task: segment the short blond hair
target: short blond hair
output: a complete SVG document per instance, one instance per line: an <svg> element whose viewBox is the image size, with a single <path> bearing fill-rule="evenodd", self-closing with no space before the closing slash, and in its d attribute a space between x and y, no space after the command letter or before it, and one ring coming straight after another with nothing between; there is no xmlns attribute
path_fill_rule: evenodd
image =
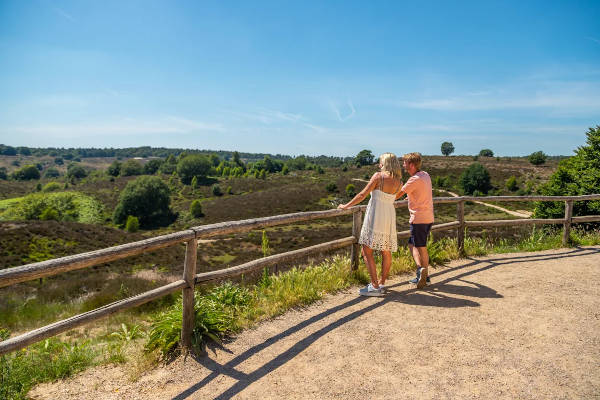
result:
<svg viewBox="0 0 600 400"><path fill-rule="evenodd" d="M413 153L408 153L403 156L403 160L410 164L411 164L417 168L417 171L421 169L422 162L422 158L420 153L416 152L411 152Z"/></svg>
<svg viewBox="0 0 600 400"><path fill-rule="evenodd" d="M400 163L398 159L395 154L391 153L383 153L379 158L379 162L382 167L382 171L388 172L394 178L402 176L402 172Z"/></svg>

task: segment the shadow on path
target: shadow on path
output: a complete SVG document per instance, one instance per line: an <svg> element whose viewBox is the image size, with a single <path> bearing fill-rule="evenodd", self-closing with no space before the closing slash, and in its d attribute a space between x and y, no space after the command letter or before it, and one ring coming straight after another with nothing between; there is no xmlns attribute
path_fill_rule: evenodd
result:
<svg viewBox="0 0 600 400"><path fill-rule="evenodd" d="M195 361L213 372L173 398L175 400L184 400L222 374L238 380L229 389L213 398L218 399L230 399L253 383L286 363L327 333L369 312L390 302L399 302L412 305L440 307L478 307L479 303L467 299L451 297L447 295L457 295L474 298L502 298L501 294L490 288L464 279L466 277L501 265L545 260L570 258L600 253L600 249L592 248L576 248L557 254L517 256L479 260L468 258L472 262L432 274L432 278L442 277L446 274L481 264L489 264L437 282L422 291L414 288L397 291L409 283L399 283L391 286L388 295L373 303L336 320L300 340L291 347L251 373L244 373L235 368L255 354L284 338L301 330L318 321L368 299L363 297L358 297L317 314L249 349L222 365L206 356L194 357ZM469 286L448 284L452 281L466 282Z"/></svg>

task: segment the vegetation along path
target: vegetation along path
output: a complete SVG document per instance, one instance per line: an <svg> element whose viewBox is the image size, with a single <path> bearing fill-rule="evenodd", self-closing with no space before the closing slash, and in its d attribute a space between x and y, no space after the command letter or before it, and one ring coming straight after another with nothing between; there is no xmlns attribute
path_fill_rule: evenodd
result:
<svg viewBox="0 0 600 400"><path fill-rule="evenodd" d="M34 399L200 399L209 398L270 399L281 398L308 399L405 398L412 399L503 398L596 398L600 396L600 288L600 246L527 253L502 254L454 261L433 271L432 284L424 290L418 290L406 282L407 275L390 281L389 293L384 297L361 298L356 295L356 288L331 296L305 309L292 311L244 332L223 346L208 350L208 354L197 359L180 357L170 364L148 371L135 382L130 382L120 367L103 366L83 372L66 381L40 385L29 393Z"/></svg>

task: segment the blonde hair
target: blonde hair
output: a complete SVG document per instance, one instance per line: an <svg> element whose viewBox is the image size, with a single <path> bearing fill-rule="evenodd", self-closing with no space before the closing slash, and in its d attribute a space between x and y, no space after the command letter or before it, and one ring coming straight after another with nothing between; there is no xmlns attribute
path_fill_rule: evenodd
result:
<svg viewBox="0 0 600 400"><path fill-rule="evenodd" d="M379 162L382 167L382 171L388 172L393 178L397 178L402 176L402 172L400 163L397 157L392 153L383 153L379 158Z"/></svg>
<svg viewBox="0 0 600 400"><path fill-rule="evenodd" d="M408 153L403 156L403 160L410 164L411 164L417 168L417 170L421 170L422 161L421 154L417 152L412 152L414 153Z"/></svg>

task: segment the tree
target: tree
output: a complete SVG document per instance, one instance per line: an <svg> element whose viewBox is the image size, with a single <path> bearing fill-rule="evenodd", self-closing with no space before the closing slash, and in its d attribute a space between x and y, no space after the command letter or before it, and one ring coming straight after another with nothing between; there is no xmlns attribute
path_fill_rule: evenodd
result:
<svg viewBox="0 0 600 400"><path fill-rule="evenodd" d="M594 194L600 192L600 124L594 128L590 128L586 134L586 145L579 147L575 152L575 156L560 161L557 169L546 184L542 185L538 190L541 195L556 196L564 196ZM534 212L534 218L564 218L564 202L543 202L537 203ZM600 200L574 202L573 211L573 216L600 214Z"/></svg>
<svg viewBox="0 0 600 400"><path fill-rule="evenodd" d="M115 161L108 166L107 171L108 174L115 177L119 176L121 172L121 164L120 162L115 160Z"/></svg>
<svg viewBox="0 0 600 400"><path fill-rule="evenodd" d="M127 218L125 228L126 231L133 233L133 232L137 232L139 229L139 220L137 217L129 215Z"/></svg>
<svg viewBox="0 0 600 400"><path fill-rule="evenodd" d="M200 200L195 199L197 200L192 201L191 205L190 206L190 213L194 218L198 218L203 216L204 215L202 211L202 205L200 201Z"/></svg>
<svg viewBox="0 0 600 400"><path fill-rule="evenodd" d="M87 176L87 172L81 165L74 163L70 163L67 169L67 177L70 178L76 178L78 179L83 178Z"/></svg>
<svg viewBox="0 0 600 400"><path fill-rule="evenodd" d="M27 180L36 180L40 178L40 173L38 169L33 165L26 165L21 168L13 172L12 175L13 179L22 181Z"/></svg>
<svg viewBox="0 0 600 400"><path fill-rule="evenodd" d="M374 156L370 150L364 150L360 151L355 158L355 164L359 166L364 166L373 164L374 160Z"/></svg>
<svg viewBox="0 0 600 400"><path fill-rule="evenodd" d="M346 193L348 197L354 197L356 194L356 190L355 185L351 184L348 184L345 189Z"/></svg>
<svg viewBox="0 0 600 400"><path fill-rule="evenodd" d="M287 175L289 173L289 169L287 165L288 164L284 165L281 172L283 175Z"/></svg>
<svg viewBox="0 0 600 400"><path fill-rule="evenodd" d="M196 176L200 180L204 179L210 172L212 168L212 165L210 161L207 157L199 155L188 155L180 159L180 160L177 164L177 174L183 184L190 184L193 177Z"/></svg>
<svg viewBox="0 0 600 400"><path fill-rule="evenodd" d="M24 155L22 156L27 156L31 155L31 152L29 148L27 147L18 147L17 149L19 154Z"/></svg>
<svg viewBox="0 0 600 400"><path fill-rule="evenodd" d="M7 170L5 167L0 167L0 180L6 180L8 179Z"/></svg>
<svg viewBox="0 0 600 400"><path fill-rule="evenodd" d="M476 191L486 194L491 187L490 179L490 175L486 168L479 163L473 163L463 172L460 178L460 182L465 194L472 194Z"/></svg>
<svg viewBox="0 0 600 400"><path fill-rule="evenodd" d="M538 151L529 155L528 159L531 164L536 165L540 165L545 163L547 158L546 154L543 153L543 151Z"/></svg>
<svg viewBox="0 0 600 400"><path fill-rule="evenodd" d="M133 176L142 175L143 173L143 167L138 161L131 159L124 162L121 166L120 176Z"/></svg>
<svg viewBox="0 0 600 400"><path fill-rule="evenodd" d="M453 153L455 149L453 144L450 142L443 142L441 145L441 152L444 156L448 156Z"/></svg>
<svg viewBox="0 0 600 400"><path fill-rule="evenodd" d="M60 172L55 168L51 168L53 167L49 168L45 171L44 176L46 178L55 178L60 176Z"/></svg>
<svg viewBox="0 0 600 400"><path fill-rule="evenodd" d="M57 165L63 165L64 163L64 161L62 157L57 157L54 159L54 163Z"/></svg>
<svg viewBox="0 0 600 400"><path fill-rule="evenodd" d="M214 196L222 196L223 194L223 193L219 185L214 185L212 188L212 192Z"/></svg>
<svg viewBox="0 0 600 400"><path fill-rule="evenodd" d="M511 176L507 179L506 184L506 188L511 191L516 191L518 188L517 182L515 176Z"/></svg>
<svg viewBox="0 0 600 400"><path fill-rule="evenodd" d="M490 149L483 149L479 152L479 156L486 157L493 157L494 155L493 151Z"/></svg>
<svg viewBox="0 0 600 400"><path fill-rule="evenodd" d="M120 194L119 202L113 214L113 220L117 225L121 225L125 224L128 216L134 216L138 218L141 227L148 228L168 225L174 221L177 216L170 208L170 188L159 177L153 176L142 176L128 183L124 190Z"/></svg>
<svg viewBox="0 0 600 400"><path fill-rule="evenodd" d="M12 156L17 155L17 151L14 147L10 146L0 145L0 153L1 155L5 155Z"/></svg>
<svg viewBox="0 0 600 400"><path fill-rule="evenodd" d="M337 191L337 186L335 182L331 182L326 185L326 190L329 192L333 192Z"/></svg>
<svg viewBox="0 0 600 400"><path fill-rule="evenodd" d="M162 159L153 159L144 164L143 169L143 173L148 175L152 175L156 173L164 162Z"/></svg>

